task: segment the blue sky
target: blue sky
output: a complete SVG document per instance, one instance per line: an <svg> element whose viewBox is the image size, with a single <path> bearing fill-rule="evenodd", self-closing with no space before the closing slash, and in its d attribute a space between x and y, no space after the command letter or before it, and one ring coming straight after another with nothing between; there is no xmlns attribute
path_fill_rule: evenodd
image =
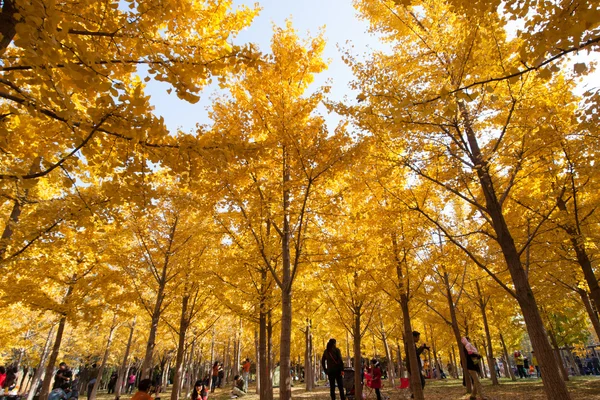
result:
<svg viewBox="0 0 600 400"><path fill-rule="evenodd" d="M330 60L330 68L316 78L314 85L322 85L331 80L332 88L330 99L341 100L345 94L351 94L347 84L352 78L351 70L342 62L340 51L337 46L348 47L347 41L352 42L354 54L361 54L370 49L383 47L381 43L373 36L367 32L368 26L367 22L359 20L350 0L265 0L259 2L262 10L251 26L239 34L236 43L254 42L266 53L269 49L273 25L284 26L286 19L291 19L294 27L302 37L306 37L308 33L312 36L316 35L321 27L325 27L327 42L324 58ZM155 106L157 114L163 116L169 130L173 132L178 129L188 132L194 131L197 123L204 124L209 122L206 109L210 104L210 95L217 90L216 84L207 88L198 103L192 104L179 100L175 94L167 94L168 84L150 80L146 90L151 96L151 103ZM333 129L339 118L327 115L328 128ZM243 5L254 6L255 0L234 0L235 5ZM327 112L322 108L322 114Z"/></svg>
<svg viewBox="0 0 600 400"><path fill-rule="evenodd" d="M329 81L333 87L329 96L331 100L342 100L345 95L355 97L357 93L351 93L347 85L352 79L352 72L343 62L341 58L342 53L338 46L345 48L352 46L353 55L361 55L374 49L386 48L377 38L368 32L368 22L359 19L351 0L264 0L258 2L262 10L250 27L240 33L234 42L239 43L254 42L263 51L268 53L271 39L273 25L284 26L286 19L290 19L301 36L316 35L320 28L324 27L327 44L323 57L330 60L329 69L316 77L315 87L325 84ZM156 113L164 118L168 129L173 132L179 129L185 132L194 132L197 124L209 124L207 109L210 104L211 95L218 90L217 84L207 87L198 103L192 104L178 99L176 94L167 94L168 84L150 80L146 90L151 96L151 102L155 107ZM580 93L593 87L598 87L600 80L600 70L596 70L593 74L589 75L576 91ZM597 52L591 56L584 51L577 55L571 62L600 62L600 56ZM320 112L325 115L329 130L333 129L340 119L335 115L328 115L322 106ZM254 6L255 0L234 0L234 6L242 5Z"/></svg>

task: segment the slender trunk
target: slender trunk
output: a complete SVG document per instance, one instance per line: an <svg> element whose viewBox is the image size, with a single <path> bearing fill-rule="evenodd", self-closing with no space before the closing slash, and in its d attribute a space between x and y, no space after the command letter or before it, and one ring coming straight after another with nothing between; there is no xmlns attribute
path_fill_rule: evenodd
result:
<svg viewBox="0 0 600 400"><path fill-rule="evenodd" d="M490 372L491 379L492 381L492 385L498 385L499 383L494 366L493 345L492 347L491 336L489 326L487 318L486 311L487 302L483 298L480 287L479 282L476 281L476 286L479 298L479 304L482 315L487 345L487 361Z"/></svg>
<svg viewBox="0 0 600 400"><path fill-rule="evenodd" d="M215 358L215 329L213 326L212 333L211 341L210 354L210 366L212 369L212 367L216 361Z"/></svg>
<svg viewBox="0 0 600 400"><path fill-rule="evenodd" d="M93 386L91 393L88 400L95 400L99 386L102 381L103 374L108 358L113 337L114 332L117 326L116 323L116 313L113 318L113 322L108 335L105 351L102 360L101 364L98 371L96 383Z"/></svg>
<svg viewBox="0 0 600 400"><path fill-rule="evenodd" d="M51 383L53 378L54 367L56 363L61 344L67 317L66 313L61 315L59 322L54 344L52 352L48 363L46 367L44 379L42 384L42 388L40 393L39 400L47 400L50 390ZM69 285L63 304L68 309L69 299L73 290L73 284Z"/></svg>
<svg viewBox="0 0 600 400"><path fill-rule="evenodd" d="M600 321L590 301L588 294L586 290L582 288L578 288L577 292L580 296L593 327L594 327L594 331L596 335L597 340L600 340Z"/></svg>
<svg viewBox="0 0 600 400"><path fill-rule="evenodd" d="M573 369L575 377L576 376L581 376L581 374L577 365L574 358L572 351L573 347L566 346L565 350L567 354L571 368Z"/></svg>
<svg viewBox="0 0 600 400"><path fill-rule="evenodd" d="M280 358L280 385L279 390L280 396L280 400L291 400L291 383L290 374L291 362L290 358L291 344L292 304L291 294L292 290L291 259L291 255L290 242L291 234L289 218L290 200L290 194L288 185L290 180L290 167L288 161L288 153L285 144L282 149L283 159L282 173L283 191L283 217L282 250L281 309Z"/></svg>
<svg viewBox="0 0 600 400"><path fill-rule="evenodd" d="M395 385L395 374L393 361L392 356L389 345L387 336L382 318L380 324L382 335L382 340L384 347L385 352L388 362L388 377L390 385L393 388Z"/></svg>
<svg viewBox="0 0 600 400"><path fill-rule="evenodd" d="M27 400L32 400L36 393L38 387L44 376L45 371L44 366L49 353L55 326L52 325L48 333L47 339L40 357L40 362L31 381L31 384L27 398Z"/></svg>
<svg viewBox="0 0 600 400"><path fill-rule="evenodd" d="M346 329L346 348L347 356L346 354L347 367L351 367L352 363L351 359L350 344L349 333Z"/></svg>
<svg viewBox="0 0 600 400"><path fill-rule="evenodd" d="M584 243L584 239L575 226L571 225L566 225L564 228L569 236L574 251L575 251L577 260L582 270L585 279L590 291L590 296L593 300L597 308L600 308L600 286L597 278L594 272L591 260L586 250ZM561 210L566 212L566 207L563 203L559 203L559 207Z"/></svg>
<svg viewBox="0 0 600 400"><path fill-rule="evenodd" d="M291 293L283 289L282 294L282 311L280 345L280 387L279 385L280 400L287 400L291 399L291 379L290 375L291 363L290 355L291 347L291 335L292 313L292 304Z"/></svg>
<svg viewBox="0 0 600 400"><path fill-rule="evenodd" d="M354 364L354 368L355 372L354 379L355 399L362 399L361 367L362 362L361 351L361 312L362 314L361 305L355 307L354 311L353 338Z"/></svg>
<svg viewBox="0 0 600 400"><path fill-rule="evenodd" d="M272 388L273 383L272 379L273 375L274 367L273 340L273 333L272 314L270 309L267 314L267 352L269 372L269 381Z"/></svg>
<svg viewBox="0 0 600 400"><path fill-rule="evenodd" d="M144 359L142 366L142 378L148 378L152 379L152 371L153 363L152 363L157 331L160 318L162 311L162 305L164 300L165 292L167 268L167 263L165 263L162 272L161 280L159 282L159 286L156 301L151 319L151 324Z"/></svg>
<svg viewBox="0 0 600 400"><path fill-rule="evenodd" d="M431 375L436 379L440 379L440 366L438 362L436 347L436 343L435 340L432 326L430 324L430 329L432 349L434 357L434 365L436 368L436 373Z"/></svg>
<svg viewBox="0 0 600 400"><path fill-rule="evenodd" d="M175 372L171 394L171 400L178 400L180 396L180 391L183 374L183 364L185 349L186 334L190 323L190 318L188 314L188 307L190 296L191 295L187 294L182 297L182 305L179 329L177 353L176 352Z"/></svg>
<svg viewBox="0 0 600 400"><path fill-rule="evenodd" d="M499 334L503 350L503 352L505 359L505 363L504 361L506 376L508 377L509 375L512 381L516 381L517 379L514 373L514 371L510 365L510 360L506 345L503 336L501 332L500 334Z"/></svg>
<svg viewBox="0 0 600 400"><path fill-rule="evenodd" d="M443 277L446 290L446 295L447 300L451 318L451 325L455 338L459 352L459 357L460 357L464 380L465 380L467 393L471 393L472 389L472 383L468 372L466 355L464 351L464 346L462 345L461 336L457 320L456 309L450 285L449 276L450 275L445 271Z"/></svg>
<svg viewBox="0 0 600 400"><path fill-rule="evenodd" d="M458 365L456 357L456 354L454 346L452 344L451 349L452 356L453 370L453 375L455 379L459 379Z"/></svg>
<svg viewBox="0 0 600 400"><path fill-rule="evenodd" d="M306 344L304 361L305 359L304 370L304 376L306 391L312 391L313 389L314 381L312 377L312 333L311 329L312 321L307 318L306 320L305 337L305 342Z"/></svg>
<svg viewBox="0 0 600 400"><path fill-rule="evenodd" d="M397 351L397 360L398 376L401 378L405 377L404 376L404 366L402 357L401 348L399 343L396 343Z"/></svg>
<svg viewBox="0 0 600 400"><path fill-rule="evenodd" d="M258 359L260 390L260 399L271 400L273 399L273 394L270 370L269 349L267 344L268 340L267 318L266 303L261 303L261 311L259 317L259 344Z"/></svg>
<svg viewBox="0 0 600 400"><path fill-rule="evenodd" d="M409 292L410 288L408 279L405 279L402 268L402 260L405 260L405 257L400 257L400 250L397 241L396 233L392 233L391 237L396 267L396 272L398 281L399 293L399 302L401 307L403 319L405 347L407 358L407 365L410 372L410 385L414 400L424 400L423 388L421 382L421 372L418 363L415 344L412 332L411 319L409 309Z"/></svg>
<svg viewBox="0 0 600 400"><path fill-rule="evenodd" d="M128 370L127 365L130 351L134 332L136 323L136 319L135 316L130 326L130 332L125 352L122 364L121 365L121 370L119 374L115 390L115 400L117 400L120 398L122 387L127 378L128 374Z"/></svg>
<svg viewBox="0 0 600 400"><path fill-rule="evenodd" d="M560 350L556 338L552 329L547 330L554 348L554 356L558 364L558 368L560 369L560 373L565 381L568 381L569 379L568 373L564 364ZM542 379L543 377L543 371L542 373ZM536 356L537 358L537 351Z"/></svg>
<svg viewBox="0 0 600 400"><path fill-rule="evenodd" d="M261 381L260 372L262 367L261 365L260 354L260 350L259 335L258 331L255 326L254 337L255 356L256 364L256 390L255 388L256 393L260 396L261 392Z"/></svg>
<svg viewBox="0 0 600 400"><path fill-rule="evenodd" d="M459 101L459 108L464 123L465 131L471 152L479 182L486 201L486 211L489 215L501 249L513 282L516 297L522 313L532 345L537 357L542 376L544 390L549 400L569 400L570 396L565 383L561 378L556 360L553 354L535 298L526 273L521 262L519 253L504 217L501 204L496 194L493 181L489 173L490 169L487 159L482 155L477 138L472 126L467 108L463 102Z"/></svg>

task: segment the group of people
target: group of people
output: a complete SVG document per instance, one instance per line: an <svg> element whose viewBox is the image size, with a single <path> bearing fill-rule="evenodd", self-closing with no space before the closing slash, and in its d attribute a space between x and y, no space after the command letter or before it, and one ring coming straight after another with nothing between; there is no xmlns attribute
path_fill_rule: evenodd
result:
<svg viewBox="0 0 600 400"><path fill-rule="evenodd" d="M8 393L16 387L17 383L17 368L13 366L3 367L5 366L0 366L0 389L2 389L4 393Z"/></svg>
<svg viewBox="0 0 600 400"><path fill-rule="evenodd" d="M345 392L343 379L344 365L341 351L336 346L336 340L332 338L328 342L321 359L321 365L326 374L329 383L331 400L335 400L336 396L336 385L339 391L341 400L345 400ZM366 381L366 385L374 390L377 398L377 400L381 400L382 374L380 363L376 359L372 359L368 365L362 367L363 380Z"/></svg>

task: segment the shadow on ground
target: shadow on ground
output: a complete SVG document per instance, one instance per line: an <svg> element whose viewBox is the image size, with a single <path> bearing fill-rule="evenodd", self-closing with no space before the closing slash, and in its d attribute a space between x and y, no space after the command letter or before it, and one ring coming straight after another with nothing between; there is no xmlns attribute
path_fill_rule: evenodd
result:
<svg viewBox="0 0 600 400"><path fill-rule="evenodd" d="M483 381L486 397L491 400L541 400L546 399L540 379L527 379L514 382L502 379L500 386L492 387L489 380ZM441 381L428 381L425 390L425 400L449 400L468 399L461 380L450 379ZM568 386L572 396L572 400L600 400L600 377L571 377ZM329 400L329 387L319 386L312 392L307 392L297 383L293 390L293 398L304 399ZM407 399L411 395L405 390L391 389L385 386L381 392L391 400ZM217 389L215 393L209 395L209 400L223 400L231 398L229 388ZM249 394L243 397L244 400L259 400L259 396L254 393L256 387L251 385L249 389ZM98 400L114 400L114 396L102 393L98 396ZM160 395L161 400L170 400L170 391ZM278 400L278 390L274 389L274 400ZM120 400L128 400L131 396L122 396ZM372 393L369 399L376 400L375 394ZM336 390L336 398L339 399L339 394Z"/></svg>

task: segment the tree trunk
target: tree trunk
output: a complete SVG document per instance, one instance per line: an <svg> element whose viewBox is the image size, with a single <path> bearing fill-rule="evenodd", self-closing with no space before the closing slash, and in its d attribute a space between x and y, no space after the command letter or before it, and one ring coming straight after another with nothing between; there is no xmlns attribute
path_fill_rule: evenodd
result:
<svg viewBox="0 0 600 400"><path fill-rule="evenodd" d="M268 340L267 317L267 313L265 309L266 305L263 303L261 306L261 311L259 317L259 355L258 362L259 372L258 370L260 385L260 399L269 400L273 400L273 391L270 370L270 363L269 356L270 350L267 344Z"/></svg>
<svg viewBox="0 0 600 400"><path fill-rule="evenodd" d="M467 393L471 393L472 389L472 383L468 372L466 355L464 351L464 347L462 343L461 336L457 320L456 309L449 281L449 276L447 272L444 272L443 278L446 291L445 297L447 298L448 305L451 317L451 325L459 351L459 355L463 372L463 376L465 381Z"/></svg>
<svg viewBox="0 0 600 400"><path fill-rule="evenodd" d="M355 399L362 399L361 364L362 366L361 343L361 312L362 314L361 306L356 306L353 312L354 312L353 339L354 361L354 368L355 372L354 379Z"/></svg>
<svg viewBox="0 0 600 400"><path fill-rule="evenodd" d="M142 366L142 378L147 378L152 379L153 355L158 327L159 322L162 311L162 306L164 299L164 293L166 284L167 264L166 262L163 268L155 304L151 319L151 324L144 359Z"/></svg>
<svg viewBox="0 0 600 400"><path fill-rule="evenodd" d="M486 313L486 309L487 303L485 302L481 293L479 282L476 281L476 286L479 298L479 304L482 315L487 345L487 351L486 353L488 365L492 382L492 385L499 385L499 383L494 366L493 348L491 340L491 336L488 322Z"/></svg>
<svg viewBox="0 0 600 400"><path fill-rule="evenodd" d="M185 349L186 334L190 323L190 318L188 315L188 307L190 296L191 295L187 294L182 297L182 305L179 329L177 353L176 352L175 372L171 394L171 400L178 400L180 396L180 391L183 374L183 364Z"/></svg>
<svg viewBox="0 0 600 400"><path fill-rule="evenodd" d="M436 370L434 374L432 368L432 377L436 379L440 379L440 367L437 356L436 345L432 326L430 325L430 336L432 348L434 359L434 365L436 368Z"/></svg>
<svg viewBox="0 0 600 400"><path fill-rule="evenodd" d="M97 379L93 387L90 395L88 400L95 400L99 386L102 380L103 374L108 358L113 337L114 332L117 326L116 323L116 313L113 318L113 322L108 335L106 346L103 358L97 374Z"/></svg>
<svg viewBox="0 0 600 400"><path fill-rule="evenodd" d="M260 352L259 335L258 331L255 326L254 335L255 356L256 364L256 390L255 388L256 393L260 396L261 392L261 377L260 373L262 366L261 367Z"/></svg>
<svg viewBox="0 0 600 400"><path fill-rule="evenodd" d="M135 328L136 322L136 318L135 316L130 326L130 332L125 352L122 364L121 365L121 370L118 376L117 382L115 390L115 400L119 400L123 384L127 381L128 374L128 370L127 365L132 342L133 335Z"/></svg>
<svg viewBox="0 0 600 400"><path fill-rule="evenodd" d="M0 57L11 43L16 33L17 20L14 15L19 12L15 6L15 0L4 0L0 14Z"/></svg>
<svg viewBox="0 0 600 400"><path fill-rule="evenodd" d="M393 359L390 349L388 341L387 333L386 333L384 324L382 318L380 321L380 326L382 334L382 340L387 360L388 360L388 377L389 383L392 388L395 386L395 375Z"/></svg>
<svg viewBox="0 0 600 400"><path fill-rule="evenodd" d="M401 348L399 343L396 343L397 351L397 358L398 376L401 378L405 377L404 376L404 370L403 359L401 351Z"/></svg>
<svg viewBox="0 0 600 400"><path fill-rule="evenodd" d="M517 379L514 373L513 369L510 365L510 360L506 345L504 340L503 337L502 333L499 334L503 350L503 352L505 359L504 366L505 364L505 370L506 376L511 378L512 381L516 381Z"/></svg>
<svg viewBox="0 0 600 400"><path fill-rule="evenodd" d="M458 379L459 378L459 374L458 369L459 364L457 363L456 354L453 344L451 347L452 358L453 370L453 375L455 379Z"/></svg>
<svg viewBox="0 0 600 400"><path fill-rule="evenodd" d="M351 367L352 363L351 359L350 344L349 333L346 329L346 350L347 354L346 358L347 363L347 367Z"/></svg>
<svg viewBox="0 0 600 400"><path fill-rule="evenodd" d="M314 380L312 376L312 358L313 353L312 346L312 333L311 329L312 321L307 318L306 320L305 337L305 341L306 345L305 349L304 366L304 376L306 391L312 391L314 384Z"/></svg>
<svg viewBox="0 0 600 400"><path fill-rule="evenodd" d="M588 294L586 290L582 288L578 288L577 293L579 294L584 305L589 318L592 323L596 336L597 340L600 340L600 321L590 301Z"/></svg>
<svg viewBox="0 0 600 400"><path fill-rule="evenodd" d="M399 291L399 302L402 310L404 331L405 348L407 356L407 365L410 372L410 385L414 400L424 400L423 388L421 382L421 372L418 365L415 342L412 333L412 329L409 308L409 288L408 280L404 278L402 267L402 261L404 258L400 256L400 252L395 232L393 232L391 237L393 248Z"/></svg>
<svg viewBox="0 0 600 400"><path fill-rule="evenodd" d="M565 381L568 381L569 379L568 373L564 364L560 350L556 338L552 329L547 330L554 348L554 356L558 364L558 368L560 369L560 373ZM543 371L542 373L542 380L543 378ZM537 358L537 351L536 356Z"/></svg>
<svg viewBox="0 0 600 400"><path fill-rule="evenodd" d="M27 398L27 400L32 400L36 393L38 387L40 383L44 377L44 371L45 373L44 365L48 356L53 335L54 331L54 325L52 325L48 333L47 339L40 357L40 362L31 381L31 384Z"/></svg>
<svg viewBox="0 0 600 400"><path fill-rule="evenodd" d="M45 374L40 395L38 400L47 400L50 390L53 377L54 369L60 348L61 344L67 317L66 313L63 313L60 318L57 331L53 348L49 361L46 367ZM69 285L69 286L63 302L64 307L68 309L69 299L73 290L73 284Z"/></svg>
<svg viewBox="0 0 600 400"><path fill-rule="evenodd" d="M487 160L481 153L477 138L473 130L467 108L463 102L459 101L459 108L462 117L469 146L482 192L485 196L486 209L491 221L513 282L516 297L521 309L522 313L532 345L537 357L542 376L544 390L549 400L569 400L570 396L565 383L558 370L558 366L548 339L538 307L526 273L521 262L519 253L504 217L501 204L496 194L493 181L489 173L490 167Z"/></svg>

